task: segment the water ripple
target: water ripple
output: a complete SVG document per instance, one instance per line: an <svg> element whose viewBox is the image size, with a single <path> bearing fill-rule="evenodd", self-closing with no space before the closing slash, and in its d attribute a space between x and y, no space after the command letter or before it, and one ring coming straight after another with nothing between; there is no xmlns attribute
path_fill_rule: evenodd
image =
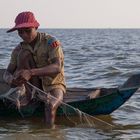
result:
<svg viewBox="0 0 140 140"><path fill-rule="evenodd" d="M117 29L81 29L77 30L73 29L66 30L66 29L49 29L45 30L41 30L39 31L47 32L57 37L62 43L65 56L65 68L66 82L68 87L115 87L121 85L131 75L136 73L140 73L140 47L140 30L136 29L123 29L125 30ZM84 128L82 129L76 128L70 129L72 128L65 129L61 129L62 132L66 133L66 138L71 139L91 139L94 137L104 139L114 138L118 139L123 138L127 139L132 138L135 136L136 138L140 137L139 131L140 129L137 125L140 121L139 112L140 114L139 91L133 97L120 108L110 115L113 117L112 123L123 126L123 130L115 130L111 133L103 132L92 129L88 129ZM10 54L13 49L21 39L17 37L16 33L6 34L6 30L0 29L0 38L1 42L0 51L0 68L6 68L10 59ZM12 126L17 127L16 131L22 130L29 131L30 123L26 123L25 129L22 124L21 127L18 125L16 126L12 123L8 122L9 124L7 128L3 125L0 129L1 135L9 132L8 128L11 130L10 135L12 132ZM52 139L50 132L47 136ZM58 138L60 133L59 133L57 137Z"/></svg>

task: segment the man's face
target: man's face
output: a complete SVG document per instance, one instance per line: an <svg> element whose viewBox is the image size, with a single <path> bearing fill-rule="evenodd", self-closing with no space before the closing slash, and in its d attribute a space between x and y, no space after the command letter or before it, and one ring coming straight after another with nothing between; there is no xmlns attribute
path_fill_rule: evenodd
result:
<svg viewBox="0 0 140 140"><path fill-rule="evenodd" d="M18 34L26 43L30 43L36 38L37 34L36 28L20 28L22 29L18 29Z"/></svg>

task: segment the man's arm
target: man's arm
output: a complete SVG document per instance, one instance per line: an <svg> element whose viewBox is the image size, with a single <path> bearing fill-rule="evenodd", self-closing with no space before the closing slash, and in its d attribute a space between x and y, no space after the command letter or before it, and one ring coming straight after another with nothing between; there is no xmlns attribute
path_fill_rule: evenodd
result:
<svg viewBox="0 0 140 140"><path fill-rule="evenodd" d="M62 61L61 63L61 58L55 58L52 60L52 64L49 65L44 67L40 68L31 69L31 72L32 76L54 76L52 75L57 74L61 72L61 65Z"/></svg>
<svg viewBox="0 0 140 140"><path fill-rule="evenodd" d="M22 70L18 72L18 75L28 81L32 76L53 76L59 73L60 73L61 69L61 65L62 61L61 58L55 58L52 60L52 64L49 65L41 68L36 68L29 70Z"/></svg>
<svg viewBox="0 0 140 140"><path fill-rule="evenodd" d="M12 84L13 78L14 80L13 74L16 68L16 66L17 65L13 64L10 63L7 68L5 72L4 73L3 77L4 81L10 85Z"/></svg>

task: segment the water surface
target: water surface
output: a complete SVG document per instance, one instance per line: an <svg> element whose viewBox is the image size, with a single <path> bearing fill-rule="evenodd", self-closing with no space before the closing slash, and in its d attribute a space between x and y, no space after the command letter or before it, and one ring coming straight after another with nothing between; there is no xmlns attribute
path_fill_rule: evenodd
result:
<svg viewBox="0 0 140 140"><path fill-rule="evenodd" d="M67 86L70 87L115 87L120 85L131 75L140 72L140 29L47 29L42 29L41 32L46 32L51 34L57 37L62 42L65 58L65 71ZM97 139L125 139L140 138L140 112L139 91L132 96L133 97L117 110L111 114L106 116L102 116L99 118L115 126L112 130L103 128L101 125L97 127L89 127L88 124L83 126L82 124L75 124L63 118L57 118L57 128L53 130L47 129L43 126L42 127L43 122L42 118L32 118L28 119L14 118L0 118L0 139L8 140L15 139L21 140L24 139L28 139L43 140L47 139L54 140L62 140L69 139L67 140L82 139L88 140ZM10 55L12 50L18 43L21 39L15 33L7 34L4 29L0 29L0 68L6 68L10 59ZM76 123L77 118L75 118Z"/></svg>

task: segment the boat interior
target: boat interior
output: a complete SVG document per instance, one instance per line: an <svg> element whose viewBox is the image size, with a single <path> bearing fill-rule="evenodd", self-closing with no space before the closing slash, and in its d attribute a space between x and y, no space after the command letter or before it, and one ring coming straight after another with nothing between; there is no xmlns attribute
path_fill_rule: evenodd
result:
<svg viewBox="0 0 140 140"><path fill-rule="evenodd" d="M106 95L110 94L119 90L122 90L127 88L136 87L136 86L140 87L140 74L135 74L137 75L133 75L129 78L128 79L125 83L118 87L114 88L76 88L78 87L72 88L67 88L67 91L65 95L64 96L64 102L69 102L82 100L86 100L98 98L102 96L106 96ZM0 69L0 94L3 94L7 92L10 88L3 80L3 74L5 70L4 69Z"/></svg>

